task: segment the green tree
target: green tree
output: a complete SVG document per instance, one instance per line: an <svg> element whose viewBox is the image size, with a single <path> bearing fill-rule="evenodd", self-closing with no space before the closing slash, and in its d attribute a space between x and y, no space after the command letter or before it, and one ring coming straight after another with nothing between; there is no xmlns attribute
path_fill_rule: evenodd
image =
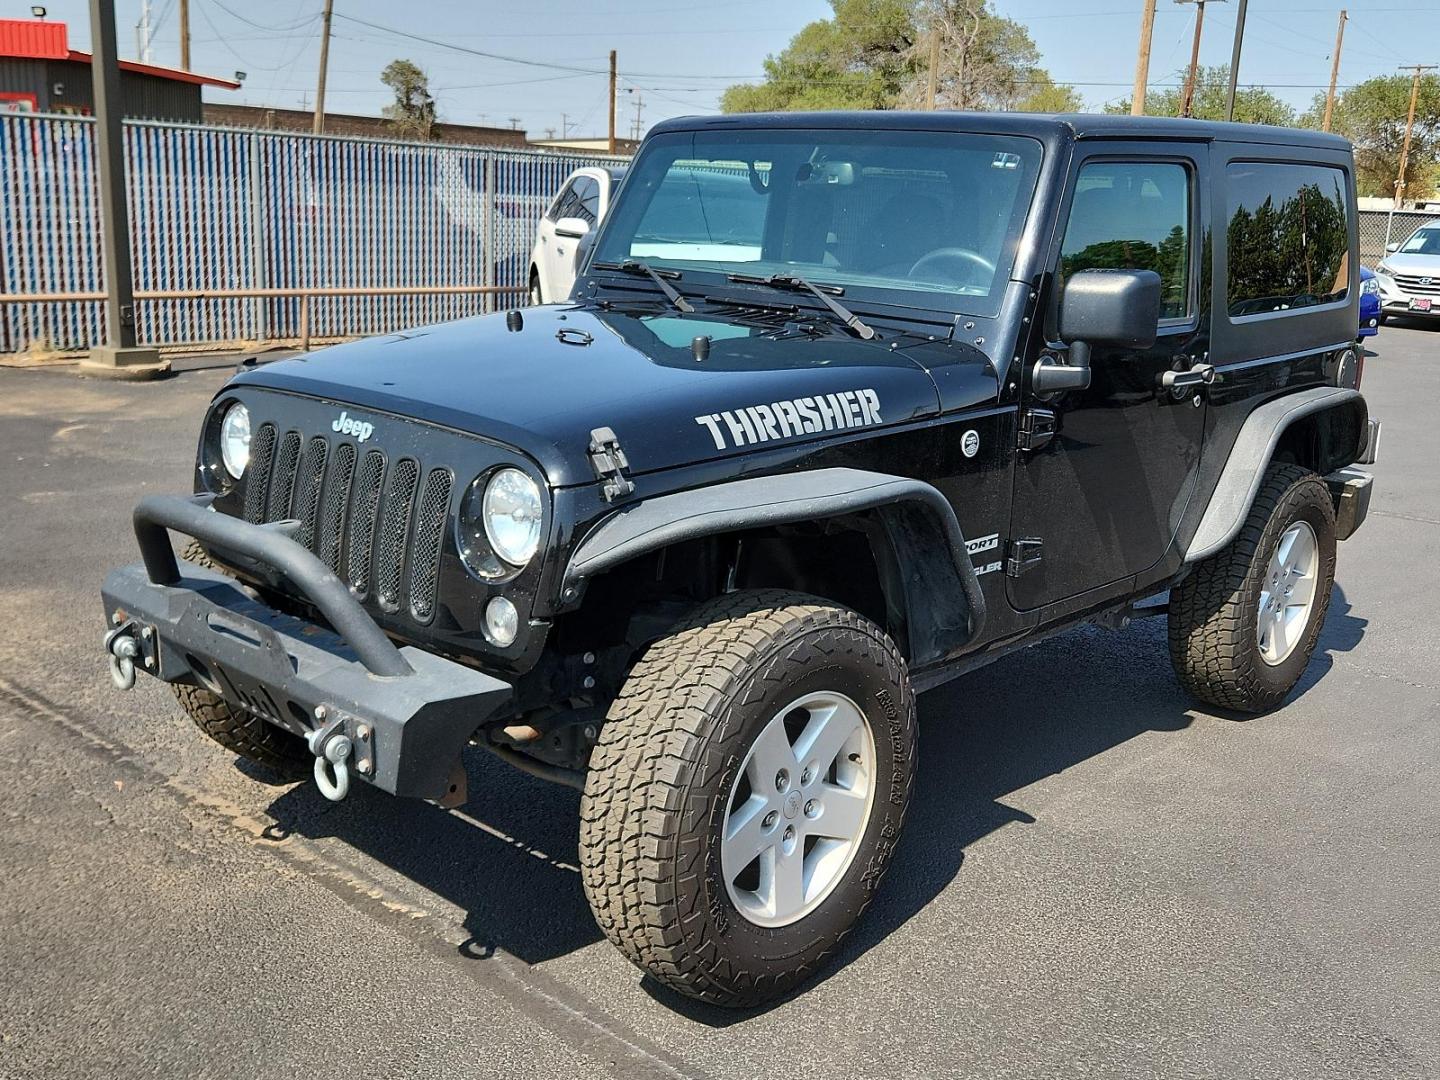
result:
<svg viewBox="0 0 1440 1080"><path fill-rule="evenodd" d="M1237 87L1234 115L1235 122L1289 126L1294 126L1297 120L1296 111L1283 100L1264 87ZM1195 118L1209 120L1224 120L1228 90L1229 64L1207 67L1203 66L1198 70L1191 112ZM1183 86L1147 89L1145 104L1146 113L1153 116L1179 116ZM1107 106L1106 112L1128 115L1132 100L1127 100ZM1175 74L1176 81L1183 84L1185 73L1183 69Z"/></svg>
<svg viewBox="0 0 1440 1080"><path fill-rule="evenodd" d="M1393 197L1413 78L1403 75L1375 77L1351 87L1338 96L1331 129L1349 138L1354 143L1358 191L1360 195ZM1440 78L1433 74L1422 77L1407 171L1406 199L1414 199L1434 194L1440 169ZM1302 119L1304 126L1319 128L1323 120L1324 97L1320 94Z"/></svg>
<svg viewBox="0 0 1440 1080"><path fill-rule="evenodd" d="M428 78L422 69L408 60L396 59L381 72L380 80L395 93L395 103L384 107L383 113L396 133L404 138L427 140L433 137L437 115L435 102L428 88Z"/></svg>
<svg viewBox="0 0 1440 1080"><path fill-rule="evenodd" d="M826 109L921 108L927 100L932 42L939 58L936 103L939 108L1070 110L1080 103L1072 89L1056 85L1039 64L1039 52L1022 25L990 12L987 0L830 0L835 15L806 25L780 54L766 58L764 83L730 86L721 100L726 112Z"/></svg>

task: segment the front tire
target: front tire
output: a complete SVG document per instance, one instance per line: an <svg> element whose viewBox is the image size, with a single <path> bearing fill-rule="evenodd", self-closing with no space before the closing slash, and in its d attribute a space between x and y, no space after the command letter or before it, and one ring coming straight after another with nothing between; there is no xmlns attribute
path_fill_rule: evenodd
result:
<svg viewBox="0 0 1440 1080"><path fill-rule="evenodd" d="M232 706L220 695L199 686L175 684L172 688L179 704L204 734L227 750L267 769L286 780L301 779L311 774L314 758L299 737ZM213 570L220 569L196 540L190 539L182 551L182 559Z"/></svg>
<svg viewBox="0 0 1440 1080"><path fill-rule="evenodd" d="M581 852L584 887L597 921L614 945L656 980L683 994L723 1006L752 1006L783 994L810 975L834 950L871 900L891 857L903 820L914 776L916 729L914 698L904 661L884 631L854 612L812 596L766 590L732 593L703 605L642 656L615 701L592 757L582 804Z"/></svg>
<svg viewBox="0 0 1440 1080"><path fill-rule="evenodd" d="M1327 613L1334 575L1336 546L1333 502L1321 476L1293 463L1270 465L1242 529L1227 547L1199 564L1191 575L1172 591L1169 614L1169 645L1172 662L1183 686L1200 700L1237 712L1258 713L1277 707L1300 679L1313 653Z"/></svg>
<svg viewBox="0 0 1440 1080"><path fill-rule="evenodd" d="M529 281L528 296L530 306L539 306L544 303L542 292L540 278L537 270L532 269Z"/></svg>

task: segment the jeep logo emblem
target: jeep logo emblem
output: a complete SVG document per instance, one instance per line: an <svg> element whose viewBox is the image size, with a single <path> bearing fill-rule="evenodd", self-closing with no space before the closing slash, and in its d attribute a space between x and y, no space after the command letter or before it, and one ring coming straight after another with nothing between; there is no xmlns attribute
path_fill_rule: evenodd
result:
<svg viewBox="0 0 1440 1080"><path fill-rule="evenodd" d="M358 442L363 443L370 438L374 430L373 424L348 417L347 411L342 411L339 417L331 423L332 430L337 433L355 436Z"/></svg>

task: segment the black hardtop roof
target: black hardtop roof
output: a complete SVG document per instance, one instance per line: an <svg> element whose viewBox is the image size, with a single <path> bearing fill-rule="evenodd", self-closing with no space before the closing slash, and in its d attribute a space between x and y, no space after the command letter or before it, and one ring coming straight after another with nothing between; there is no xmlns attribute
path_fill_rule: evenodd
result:
<svg viewBox="0 0 1440 1080"><path fill-rule="evenodd" d="M862 111L751 113L680 117L661 122L651 129L651 133L708 129L785 129L816 128L870 130L921 130L1026 135L1046 142L1090 138L1129 139L1177 139L1257 143L1348 151L1351 143L1338 135L1303 129L1176 118L1103 114L1041 114L1002 112L911 112L878 110Z"/></svg>

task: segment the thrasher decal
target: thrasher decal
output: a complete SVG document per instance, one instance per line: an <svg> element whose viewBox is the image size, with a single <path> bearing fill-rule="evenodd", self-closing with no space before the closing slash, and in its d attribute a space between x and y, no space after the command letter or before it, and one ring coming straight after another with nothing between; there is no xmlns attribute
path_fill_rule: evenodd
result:
<svg viewBox="0 0 1440 1080"><path fill-rule="evenodd" d="M754 405L695 417L695 422L708 430L717 450L761 443L804 434L877 425L882 422L878 395L874 389L865 388Z"/></svg>

